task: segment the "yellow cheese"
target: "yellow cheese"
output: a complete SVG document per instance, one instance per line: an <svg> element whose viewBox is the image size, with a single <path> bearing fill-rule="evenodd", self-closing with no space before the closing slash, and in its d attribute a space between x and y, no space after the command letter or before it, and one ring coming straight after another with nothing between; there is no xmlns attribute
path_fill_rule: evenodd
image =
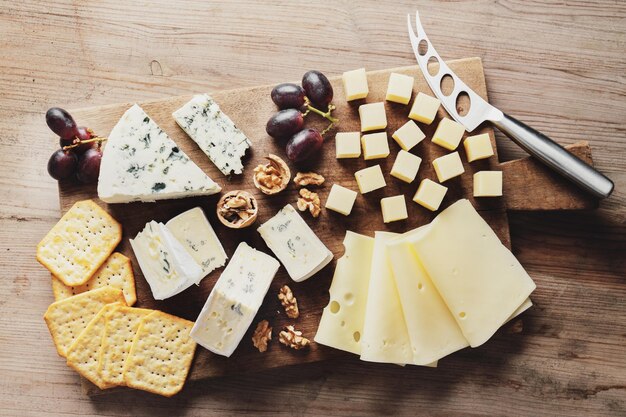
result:
<svg viewBox="0 0 626 417"><path fill-rule="evenodd" d="M408 331L414 363L420 365L425 365L438 360L469 345L462 333L453 316L438 292L413 250L407 243L407 239L425 232L427 226L423 226L394 239L387 243L387 250Z"/></svg>
<svg viewBox="0 0 626 417"><path fill-rule="evenodd" d="M467 155L468 162L472 162L476 160L488 158L494 155L493 149L489 135L490 134L479 134L481 135L470 136L465 139L463 144Z"/></svg>
<svg viewBox="0 0 626 417"><path fill-rule="evenodd" d="M398 196L386 197L381 200L381 206L383 217L384 223L388 223L401 220L407 219L408 215L405 200L404 195L396 195Z"/></svg>
<svg viewBox="0 0 626 417"><path fill-rule="evenodd" d="M379 133L366 134L362 136L361 140L361 144L363 149L364 159L367 160L385 158L389 155L390 152L388 144L387 133L385 132L377 132Z"/></svg>
<svg viewBox="0 0 626 417"><path fill-rule="evenodd" d="M361 68L355 70L344 72L342 78L346 101L350 101L365 98L369 92L365 68Z"/></svg>
<svg viewBox="0 0 626 417"><path fill-rule="evenodd" d="M447 191L448 188L429 179L423 179L421 182L415 195L413 201L432 211L437 211Z"/></svg>
<svg viewBox="0 0 626 417"><path fill-rule="evenodd" d="M449 154L442 156L433 160L432 164L438 178L439 182L444 182L450 179L460 175L464 173L464 168L462 163L458 152L454 152Z"/></svg>
<svg viewBox="0 0 626 417"><path fill-rule="evenodd" d="M416 97L409 114L409 118L425 124L430 125L434 119L440 106L440 100L420 92Z"/></svg>
<svg viewBox="0 0 626 417"><path fill-rule="evenodd" d="M410 76L396 73L391 73L389 79L386 96L386 100L402 104L408 104L411 98L414 82L414 78Z"/></svg>
<svg viewBox="0 0 626 417"><path fill-rule="evenodd" d="M502 171L479 171L474 174L473 179L473 193L474 197L493 197L502 196Z"/></svg>
<svg viewBox="0 0 626 417"><path fill-rule="evenodd" d="M361 151L360 132L340 132L335 135L336 154L336 158L357 158L361 155Z"/></svg>
<svg viewBox="0 0 626 417"><path fill-rule="evenodd" d="M422 141L425 137L424 133L421 130L416 123L410 120L393 133L392 137L398 144L403 150L408 151Z"/></svg>
<svg viewBox="0 0 626 417"><path fill-rule="evenodd" d="M355 178L360 191L363 194L367 193L386 186L386 184L380 165L376 165L360 170L355 173Z"/></svg>
<svg viewBox="0 0 626 417"><path fill-rule="evenodd" d="M456 149L458 146L464 133L465 129L462 125L448 118L444 118L440 122L432 138L432 142L445 148L452 151Z"/></svg>
<svg viewBox="0 0 626 417"><path fill-rule="evenodd" d="M391 175L410 184L415 179L421 162L421 158L413 154L403 150L400 150L392 167L390 174Z"/></svg>
<svg viewBox="0 0 626 417"><path fill-rule="evenodd" d="M329 304L324 308L318 329L314 339L317 343L357 354L361 354L361 342L369 285L371 265L375 239L348 231L347 230L343 243L345 249L344 254L337 262L332 282L329 290L330 296Z"/></svg>
<svg viewBox="0 0 626 417"><path fill-rule="evenodd" d="M337 184L333 184L332 186L325 205L325 209L329 209L347 216L351 213L355 201L357 196L357 192L341 186Z"/></svg>
<svg viewBox="0 0 626 417"><path fill-rule="evenodd" d="M502 244L492 229L476 211L468 200L464 199L456 202L436 217L424 233L408 239L425 269L472 347L479 346L488 340L497 330L525 301L535 288L535 284L512 253Z"/></svg>
<svg viewBox="0 0 626 417"><path fill-rule="evenodd" d="M383 102L378 102L374 103L364 104L359 107L359 112L361 124L361 131L364 132L385 129L387 126L387 121L386 117L385 106Z"/></svg>

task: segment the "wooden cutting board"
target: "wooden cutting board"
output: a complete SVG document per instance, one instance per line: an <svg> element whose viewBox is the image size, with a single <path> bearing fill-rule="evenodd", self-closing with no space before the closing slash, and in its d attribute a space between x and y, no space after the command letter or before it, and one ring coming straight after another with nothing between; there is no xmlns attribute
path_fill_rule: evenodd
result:
<svg viewBox="0 0 626 417"><path fill-rule="evenodd" d="M316 190L324 203L332 184L337 183L357 191L354 172L367 166L381 164L388 185L383 189L358 197L352 213L349 218L324 209L317 220L305 212L302 216L336 257L333 262L312 278L302 283L294 283L281 267L251 328L232 357L224 358L199 347L190 374L192 380L324 360L345 353L313 343L306 351L293 351L279 344L275 336L266 353L260 353L251 345L250 334L259 320L268 319L274 329L274 336L284 325L293 324L308 337L313 339L323 308L328 303L328 291L336 261L343 253L342 242L346 229L372 236L375 230L403 232L429 222L436 215L411 201L420 180L425 177L437 180L430 161L448 152L431 143L430 138L444 112L441 108L438 117L430 126L421 126L427 138L411 151L424 159L415 182L408 185L388 175L399 148L390 135L406 121L410 106L386 103L391 154L387 159L365 161L361 158L341 160L335 158L334 134L338 131L359 131L358 106L366 101L346 103L340 76L330 79L334 86L336 111L332 114L341 120L335 129L329 132L319 158L300 168L290 163L293 175L299 170L313 170L327 177L325 184ZM93 198L123 224L124 237L117 250L131 258L136 279L138 306L159 309L194 321L222 270L213 271L201 284L165 301L154 301L128 242L151 220L165 222L175 215L198 205L203 208L230 257L239 242L245 241L257 249L270 253L255 228L273 216L283 205L296 203L299 188L292 183L284 192L275 196L262 195L252 184L252 171L270 152L286 158L283 146L265 133L266 120L277 110L270 98L271 85L227 91L210 92L216 101L253 142L252 148L245 160L244 175L225 178L197 146L176 124L171 114L200 90L187 95L139 104L196 163L227 191L241 189L252 192L259 201L260 211L257 223L246 230L229 230L218 222L215 214L216 196L156 202L108 205L97 199L96 187L64 182L59 184L61 207L63 214L78 200ZM459 149L466 170L465 174L446 183L449 188L442 209L460 198L469 198L505 244L510 247L507 210L547 210L593 208L597 203L532 160L526 159L499 164L497 157L468 164L461 145ZM101 135L107 135L132 102L71 111L75 119ZM389 73L398 72L416 77L414 95L419 91L431 93L417 66L368 72L370 92L366 102L384 101ZM472 198L472 176L475 171L497 168L504 171L504 198ZM481 62L478 57L448 62L449 66L477 93L487 100L487 91ZM380 198L404 193L410 219L385 225L380 210ZM278 290L284 283L290 286L298 300L301 316L296 320L287 319L277 297ZM591 152L586 142L570 147L574 152L591 163ZM307 118L307 126L323 129L327 121L311 113ZM491 127L481 127L472 134L488 133L495 147L495 139Z"/></svg>

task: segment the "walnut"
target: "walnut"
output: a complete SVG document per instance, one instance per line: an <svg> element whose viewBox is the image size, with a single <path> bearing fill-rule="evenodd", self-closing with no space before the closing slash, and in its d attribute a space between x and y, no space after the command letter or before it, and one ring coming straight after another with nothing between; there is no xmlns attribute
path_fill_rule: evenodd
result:
<svg viewBox="0 0 626 417"><path fill-rule="evenodd" d="M291 177L291 172L284 160L273 154L269 154L266 158L269 162L266 164L259 164L254 170L253 182L256 187L265 194L271 195L279 193L286 188Z"/></svg>
<svg viewBox="0 0 626 417"><path fill-rule="evenodd" d="M248 192L239 190L235 190L227 193L221 197L217 204L217 216L221 223L230 228L238 229L249 226L256 220L258 212L258 206L255 198Z"/></svg>
<svg viewBox="0 0 626 417"><path fill-rule="evenodd" d="M319 186L324 183L325 179L322 175L312 172L298 172L294 178L293 182L300 186L306 186L310 185Z"/></svg>
<svg viewBox="0 0 626 417"><path fill-rule="evenodd" d="M272 331L272 327L269 326L269 322L267 320L263 320L258 323L255 331L252 337L252 341L254 346L261 352L266 352L268 345L268 343L271 339Z"/></svg>
<svg viewBox="0 0 626 417"><path fill-rule="evenodd" d="M305 348L310 345L310 340L302 336L302 332L295 330L294 326L290 325L285 327L284 330L279 333L279 342L293 349L298 350Z"/></svg>
<svg viewBox="0 0 626 417"><path fill-rule="evenodd" d="M321 202L318 194L311 191L305 188L301 188L299 192L300 196L297 201L297 206L300 211L305 211L308 209L312 216L316 218L318 217L321 211Z"/></svg>
<svg viewBox="0 0 626 417"><path fill-rule="evenodd" d="M295 319L299 317L299 311L298 307L297 300L293 294L292 290L285 284L279 291L278 298L285 310L286 314L289 318Z"/></svg>

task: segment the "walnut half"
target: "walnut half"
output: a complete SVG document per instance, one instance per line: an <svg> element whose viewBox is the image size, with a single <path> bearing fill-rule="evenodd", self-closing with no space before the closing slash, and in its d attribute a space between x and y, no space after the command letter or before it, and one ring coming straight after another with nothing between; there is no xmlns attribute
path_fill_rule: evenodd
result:
<svg viewBox="0 0 626 417"><path fill-rule="evenodd" d="M314 218L318 217L321 211L321 201L318 194L309 190L305 188L303 188L298 191L300 196L297 201L297 206L300 211L304 211L308 210Z"/></svg>
<svg viewBox="0 0 626 417"><path fill-rule="evenodd" d="M319 186L323 184L325 180L323 176L314 172L298 172L294 178L294 183L300 186L306 186L310 185Z"/></svg>
<svg viewBox="0 0 626 417"><path fill-rule="evenodd" d="M284 190L287 186L291 177L291 172L284 160L273 154L269 154L266 158L269 162L266 164L259 164L254 170L253 183L258 189L265 194L271 195L276 194Z"/></svg>
<svg viewBox="0 0 626 417"><path fill-rule="evenodd" d="M259 322L253 335L252 338L253 345L261 352L266 352L268 345L268 343L271 339L272 331L272 327L269 326L269 322L267 320L263 320Z"/></svg>
<svg viewBox="0 0 626 417"><path fill-rule="evenodd" d="M258 206L255 198L248 192L240 190L234 190L223 195L217 203L217 216L221 223L230 228L238 229L247 227L254 223L258 214Z"/></svg>
<svg viewBox="0 0 626 417"><path fill-rule="evenodd" d="M293 294L292 290L285 284L279 291L278 298L285 310L286 314L289 318L295 319L299 317L299 311L298 307L297 300Z"/></svg>
<svg viewBox="0 0 626 417"><path fill-rule="evenodd" d="M284 345L296 350L299 350L305 348L310 345L310 340L302 336L302 332L295 330L294 326L290 325L284 328L284 330L279 333L279 342Z"/></svg>

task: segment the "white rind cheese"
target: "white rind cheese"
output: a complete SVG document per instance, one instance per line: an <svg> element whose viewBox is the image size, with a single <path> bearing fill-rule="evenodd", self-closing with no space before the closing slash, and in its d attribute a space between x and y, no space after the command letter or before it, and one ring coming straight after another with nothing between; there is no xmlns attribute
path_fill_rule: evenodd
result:
<svg viewBox="0 0 626 417"><path fill-rule="evenodd" d="M173 235L185 248L194 259L202 268L204 277L214 270L225 265L228 258L224 249L214 230L200 207L195 207L169 220L166 225Z"/></svg>
<svg viewBox="0 0 626 417"><path fill-rule="evenodd" d="M243 166L241 160L252 143L226 114L222 112L217 103L207 94L196 95L182 107L172 114L177 123L191 139L195 141L202 150L224 175L237 174L242 174Z"/></svg>
<svg viewBox="0 0 626 417"><path fill-rule="evenodd" d="M306 223L295 209L289 203L273 217L257 229L267 245L282 263L293 280L297 282L303 281L315 274L332 260L333 255Z"/></svg>
<svg viewBox="0 0 626 417"><path fill-rule="evenodd" d="M157 300L162 300L173 296L183 291L200 280L204 276L201 268L181 244L162 223L153 221L146 224L145 228L134 239L130 239L130 243L145 278L150 286L153 296Z"/></svg>
<svg viewBox="0 0 626 417"><path fill-rule="evenodd" d="M274 258L255 249L242 242L238 246L229 263L218 280L208 298L190 333L191 337L199 344L214 353L228 357L233 353L248 329L259 309L274 277L280 265Z"/></svg>
<svg viewBox="0 0 626 417"><path fill-rule="evenodd" d="M127 110L110 133L103 152L98 183L98 197L108 203L125 203L137 201L152 202L159 200L216 194L221 191L221 187L208 177L142 109L136 104Z"/></svg>

